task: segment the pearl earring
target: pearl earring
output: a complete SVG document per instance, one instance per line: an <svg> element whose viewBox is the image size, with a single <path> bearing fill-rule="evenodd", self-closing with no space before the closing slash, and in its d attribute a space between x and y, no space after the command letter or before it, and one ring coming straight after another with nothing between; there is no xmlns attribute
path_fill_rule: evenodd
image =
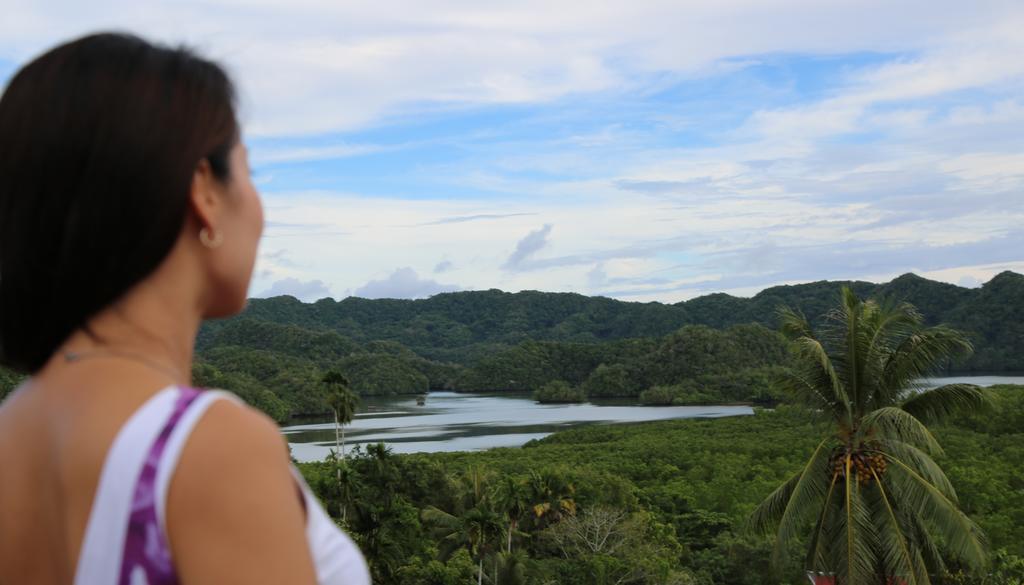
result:
<svg viewBox="0 0 1024 585"><path fill-rule="evenodd" d="M223 242L223 234L204 226L199 233L199 240L204 246L210 249L217 249Z"/></svg>

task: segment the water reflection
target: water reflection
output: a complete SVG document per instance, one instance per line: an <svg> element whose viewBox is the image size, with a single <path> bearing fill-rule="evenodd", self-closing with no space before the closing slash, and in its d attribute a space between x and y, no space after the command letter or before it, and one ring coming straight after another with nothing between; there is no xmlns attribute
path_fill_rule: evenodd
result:
<svg viewBox="0 0 1024 585"><path fill-rule="evenodd" d="M346 445L385 442L393 451L401 453L476 450L497 447L520 446L530 440L544 437L556 431L581 425L701 417L716 417L753 414L748 406L702 406L650 407L610 403L602 404L542 405L533 401L529 395L493 394L461 394L450 392L434 392L428 396L425 405L417 407L415 397L372 397L365 399L353 422L346 426ZM335 443L333 421L325 418L283 428L295 458L301 461L322 460Z"/></svg>
<svg viewBox="0 0 1024 585"><path fill-rule="evenodd" d="M752 408L744 406L701 406L655 407L638 406L630 400L611 400L595 403L564 405L542 405L534 402L529 394L461 394L449 392L435 392L428 395L425 405L417 406L414 396L364 398L354 421L345 427L347 445L383 442L397 453L477 450L495 447L514 447L563 429L583 425L703 417L717 417L753 414ZM295 458L301 461L323 460L334 445L334 427L331 419L323 418L283 428ZM952 383L968 383L986 386L997 384L1024 384L1023 376L992 375L922 379L923 387L935 387Z"/></svg>
<svg viewBox="0 0 1024 585"><path fill-rule="evenodd" d="M1024 376L1016 375L1000 375L986 375L958 376L934 378L925 378L921 380L925 388L933 388L949 384L972 384L985 387L1002 384L1015 384L1019 385L1024 384Z"/></svg>

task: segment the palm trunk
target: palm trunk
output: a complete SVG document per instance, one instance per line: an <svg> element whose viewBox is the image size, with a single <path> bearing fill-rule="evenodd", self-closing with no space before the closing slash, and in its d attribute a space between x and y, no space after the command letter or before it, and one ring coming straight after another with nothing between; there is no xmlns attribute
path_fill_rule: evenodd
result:
<svg viewBox="0 0 1024 585"><path fill-rule="evenodd" d="M511 547L512 533L515 529L516 523L515 519L510 520L510 525L509 530L507 536L507 545L506 552L509 553L511 552Z"/></svg>
<svg viewBox="0 0 1024 585"><path fill-rule="evenodd" d="M479 562L478 571L478 585L482 585L482 574L483 558L482 554L481 554Z"/></svg>
<svg viewBox="0 0 1024 585"><path fill-rule="evenodd" d="M338 414L336 410L334 410L334 419L336 439L336 453L340 453L340 440L339 431L340 427L339 423ZM339 482L340 480L340 474L339 476Z"/></svg>
<svg viewBox="0 0 1024 585"><path fill-rule="evenodd" d="M336 479L339 496L339 514L344 520L345 511L346 507L344 502L344 498L341 497L341 470L338 460L335 461L336 471ZM336 440L336 448L335 453L337 454L340 449L339 428L337 410L334 411L334 417Z"/></svg>

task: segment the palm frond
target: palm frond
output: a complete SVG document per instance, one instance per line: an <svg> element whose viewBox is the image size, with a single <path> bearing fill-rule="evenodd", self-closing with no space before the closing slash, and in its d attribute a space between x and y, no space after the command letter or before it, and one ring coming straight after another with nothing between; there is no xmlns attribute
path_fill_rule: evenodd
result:
<svg viewBox="0 0 1024 585"><path fill-rule="evenodd" d="M457 517L434 506L428 505L421 511L421 518L424 523L443 529L450 529L458 526L458 519Z"/></svg>
<svg viewBox="0 0 1024 585"><path fill-rule="evenodd" d="M777 566L785 556L786 548L790 541L815 514L815 510L819 507L827 491L829 450L826 446L832 441L828 437L819 444L800 473L796 475L776 490L757 507L750 518L750 524L754 530L764 533L772 527L777 526L773 561Z"/></svg>
<svg viewBox="0 0 1024 585"><path fill-rule="evenodd" d="M839 420L845 420L848 425L852 423L848 393L825 346L815 333L803 313L798 310L785 306L780 306L777 310L781 332L793 342L793 349L798 358L797 372L793 373L788 381L788 388L798 397L803 398L813 406L825 408Z"/></svg>
<svg viewBox="0 0 1024 585"><path fill-rule="evenodd" d="M942 448L927 427L911 413L896 407L889 406L876 409L869 413L862 419L859 429L859 439L870 438L870 434L879 439L890 439L908 443L932 455L942 455Z"/></svg>
<svg viewBox="0 0 1024 585"><path fill-rule="evenodd" d="M878 537L871 519L870 509L865 501L859 484L851 473L852 463L848 456L846 462L844 514L842 525L842 536L845 546L839 548L841 564L839 573L844 583L870 583L876 575L877 563Z"/></svg>
<svg viewBox="0 0 1024 585"><path fill-rule="evenodd" d="M870 314L874 307L870 302L862 303L849 287L845 286L841 289L843 321L845 325L844 340L845 358L844 365L846 390L857 412L863 412L863 401L867 395L861 386L861 380L863 376L863 358L865 347L865 333L861 321L866 313Z"/></svg>
<svg viewBox="0 0 1024 585"><path fill-rule="evenodd" d="M920 328L922 319L913 306L906 303L898 304L886 301L878 305L878 309L866 319L870 333L870 338L864 351L864 376L862 382L865 389L866 398L864 405L867 410L874 404L891 404L891 400L883 399L879 402L880 394L884 395L888 389L878 386L883 377L882 373L887 359L901 340Z"/></svg>
<svg viewBox="0 0 1024 585"><path fill-rule="evenodd" d="M933 573L940 574L945 570L945 563L936 543L935 539L931 538L920 516L916 514L903 514L902 516L907 522L909 529L921 560Z"/></svg>
<svg viewBox="0 0 1024 585"><path fill-rule="evenodd" d="M776 381L776 389L790 395L798 403L811 408L813 413L819 409L829 416L831 420L845 420L846 415L845 408L837 402L833 396L823 393L822 384L814 382L802 373L793 369L785 369ZM819 371L809 372L809 376L819 376Z"/></svg>
<svg viewBox="0 0 1024 585"><path fill-rule="evenodd" d="M892 456L904 462L929 483L937 488L946 498L955 503L957 502L957 495L948 478L937 463L927 453L911 444L895 440L886 439L879 441L881 448L877 453L885 457Z"/></svg>
<svg viewBox="0 0 1024 585"><path fill-rule="evenodd" d="M834 366L831 358L822 343L816 339L808 337L801 337L794 342L798 350L813 368L819 383L817 385L820 392L829 397L835 411L841 414L846 423L852 426L852 416L850 400L847 392Z"/></svg>
<svg viewBox="0 0 1024 585"><path fill-rule="evenodd" d="M938 326L916 331L903 339L893 350L882 369L880 387L893 392L898 392L913 386L918 379L927 377L950 360L968 357L974 349L970 342L962 333L944 326ZM892 396L888 402L891 403L897 396Z"/></svg>
<svg viewBox="0 0 1024 585"><path fill-rule="evenodd" d="M885 458L892 463L886 475L890 492L903 503L907 513L919 515L929 534L934 533L954 557L975 568L982 568L987 562L987 540L977 525L958 508L955 501L949 498L936 486L930 482L904 461L888 453Z"/></svg>
<svg viewBox="0 0 1024 585"><path fill-rule="evenodd" d="M820 514L813 531L805 563L807 567L811 568L818 567L825 567L827 564L823 554L821 545L822 535L828 525L828 514L831 510L833 506L833 494L838 483L839 475L833 473L824 501L821 506Z"/></svg>
<svg viewBox="0 0 1024 585"><path fill-rule="evenodd" d="M851 459L848 454L845 460L844 487L846 520L846 524L845 528L847 545L847 554L846 561L847 569L846 576L852 580L855 573L853 563L857 556L854 545L855 539L853 501L852 486Z"/></svg>
<svg viewBox="0 0 1024 585"><path fill-rule="evenodd" d="M909 585L928 585L930 581L927 571L916 552L908 543L909 539L904 533L904 527L898 518L893 506L888 497L880 476L872 468L872 473L879 498L882 504L881 508L884 512L884 518L888 526L878 530L879 534L883 536L883 541L887 540L885 550L887 558L885 564L889 570L888 574L893 576L900 575L899 567L903 566L909 579Z"/></svg>
<svg viewBox="0 0 1024 585"><path fill-rule="evenodd" d="M784 513L796 485L803 475L803 471L795 474L777 488L758 505L747 519L745 529L760 534L768 534L774 531Z"/></svg>
<svg viewBox="0 0 1024 585"><path fill-rule="evenodd" d="M938 422L956 413L984 410L993 407L994 397L990 390L975 385L967 384L949 384L940 387L915 394L902 403L901 408L911 414L920 421L931 423Z"/></svg>
<svg viewBox="0 0 1024 585"><path fill-rule="evenodd" d="M780 306L776 311L780 326L780 330L785 336L791 340L795 340L803 337L816 338L814 333L808 321L802 312L787 306Z"/></svg>
<svg viewBox="0 0 1024 585"><path fill-rule="evenodd" d="M468 545L468 535L460 519L453 515L433 506L427 506L421 513L421 519L430 529L435 538L439 539L438 556L443 560L449 558L455 551Z"/></svg>

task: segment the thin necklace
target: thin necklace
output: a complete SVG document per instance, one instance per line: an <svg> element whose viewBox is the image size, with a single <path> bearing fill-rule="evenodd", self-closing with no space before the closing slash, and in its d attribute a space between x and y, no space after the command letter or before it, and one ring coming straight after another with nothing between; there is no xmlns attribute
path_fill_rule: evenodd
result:
<svg viewBox="0 0 1024 585"><path fill-rule="evenodd" d="M158 362L142 354L128 351L112 349L101 349L84 352L68 351L64 353L64 358L66 363L74 363L86 359L96 357L116 357L133 360L168 375L175 380L183 380L184 378L178 369Z"/></svg>

